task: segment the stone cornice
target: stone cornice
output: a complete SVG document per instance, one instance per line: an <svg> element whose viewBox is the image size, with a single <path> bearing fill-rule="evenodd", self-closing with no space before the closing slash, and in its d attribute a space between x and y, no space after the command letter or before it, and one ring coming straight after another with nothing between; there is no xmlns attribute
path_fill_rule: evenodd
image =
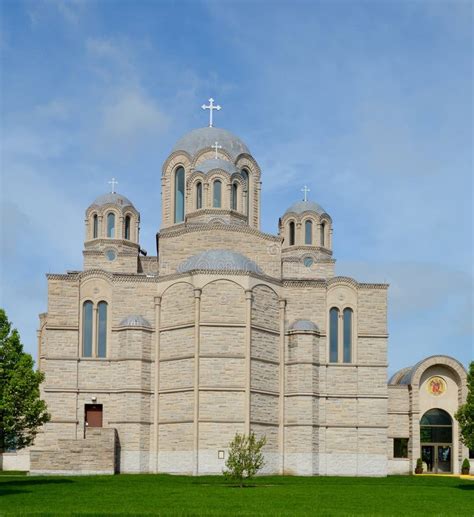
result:
<svg viewBox="0 0 474 517"><path fill-rule="evenodd" d="M284 279L282 282L283 287L324 287L329 288L338 285L349 285L357 289L379 289L384 290L388 289L389 285L380 283L360 283L353 279L354 278L340 276L336 276L328 280L320 279L316 279L312 280L308 279L300 279L294 278Z"/></svg>
<svg viewBox="0 0 474 517"><path fill-rule="evenodd" d="M204 215L228 215L234 217L243 221L243 222L247 221L248 217L244 214L235 210L227 209L220 209L204 208L196 209L186 215L186 220L192 219ZM216 224L214 223L192 223L193 225L196 224Z"/></svg>
<svg viewBox="0 0 474 517"><path fill-rule="evenodd" d="M295 251L301 251L305 252L309 254L316 252L322 253L327 255L332 256L333 252L325 247L309 245L295 245L283 248L282 249L282 255L287 255L292 253Z"/></svg>
<svg viewBox="0 0 474 517"><path fill-rule="evenodd" d="M281 243L282 239L281 237L265 233L257 229L247 225L214 223L193 223L189 225L183 223L161 229L159 233L160 239L171 238L183 235L183 234L200 231L201 232L217 230L227 231L241 233L251 234L270 241ZM217 210L209 209L213 213L217 213ZM225 213L232 212L224 210Z"/></svg>
<svg viewBox="0 0 474 517"><path fill-rule="evenodd" d="M133 248L137 250L140 248L139 244L129 240L123 239L98 238L97 239L93 239L85 241L84 245L87 250L92 247L97 245L110 246L123 246Z"/></svg>

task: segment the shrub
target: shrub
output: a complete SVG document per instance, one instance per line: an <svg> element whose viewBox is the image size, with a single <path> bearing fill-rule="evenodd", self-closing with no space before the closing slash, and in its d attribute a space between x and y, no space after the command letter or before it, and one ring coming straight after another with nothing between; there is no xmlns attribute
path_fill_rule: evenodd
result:
<svg viewBox="0 0 474 517"><path fill-rule="evenodd" d="M463 474L469 474L470 470L470 463L467 457L463 461L462 465L461 470Z"/></svg>
<svg viewBox="0 0 474 517"><path fill-rule="evenodd" d="M416 466L415 471L416 474L422 474L423 472L423 462L421 458L418 458L416 462Z"/></svg>
<svg viewBox="0 0 474 517"><path fill-rule="evenodd" d="M223 471L225 476L231 479L238 481L241 488L243 487L244 479L251 479L264 465L264 458L261 450L267 441L264 435L258 440L253 432L248 436L237 433L229 445L229 454L225 464L228 469Z"/></svg>

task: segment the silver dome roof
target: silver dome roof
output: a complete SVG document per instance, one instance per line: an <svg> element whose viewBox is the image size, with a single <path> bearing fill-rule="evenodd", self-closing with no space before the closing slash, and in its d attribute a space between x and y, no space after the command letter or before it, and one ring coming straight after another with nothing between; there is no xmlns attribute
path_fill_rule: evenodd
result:
<svg viewBox="0 0 474 517"><path fill-rule="evenodd" d="M327 212L323 208L315 202L311 201L299 201L294 203L286 210L284 215L291 213L301 214L306 211L312 211L317 213L321 215Z"/></svg>
<svg viewBox="0 0 474 517"><path fill-rule="evenodd" d="M151 328L151 326L149 322L143 316L139 315L130 315L124 318L123 318L121 322L120 321L120 326L141 327L147 327Z"/></svg>
<svg viewBox="0 0 474 517"><path fill-rule="evenodd" d="M213 158L213 159L204 160L204 161L196 165L195 169L202 172L206 173L214 169L222 169L230 174L235 174L238 170L235 165L227 160L225 160L218 158L217 159Z"/></svg>
<svg viewBox="0 0 474 517"><path fill-rule="evenodd" d="M247 257L235 251L220 249L215 249L202 252L191 257L184 261L178 266L177 271L180 273L188 272L194 270L206 270L229 271L240 271L256 273L262 273L260 267L253 261Z"/></svg>
<svg viewBox="0 0 474 517"><path fill-rule="evenodd" d="M304 331L319 331L319 329L317 325L313 322L309 320L301 319L297 319L299 320L295 320L289 327L289 330Z"/></svg>
<svg viewBox="0 0 474 517"><path fill-rule="evenodd" d="M244 153L251 154L246 145L236 136L224 129L213 127L207 127L194 130L184 135L175 145L172 152L183 150L193 156L203 149L212 147L217 141L223 150L227 151L233 159L237 158L240 154Z"/></svg>
<svg viewBox="0 0 474 517"><path fill-rule="evenodd" d="M124 207L126 206L130 206L134 207L133 203L127 198L117 193L107 193L96 198L92 205L102 206L108 204L116 204Z"/></svg>

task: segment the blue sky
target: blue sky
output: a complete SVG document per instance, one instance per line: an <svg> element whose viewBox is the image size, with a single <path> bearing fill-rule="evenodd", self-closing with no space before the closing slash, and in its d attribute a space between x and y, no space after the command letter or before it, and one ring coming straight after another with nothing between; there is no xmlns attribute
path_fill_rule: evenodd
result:
<svg viewBox="0 0 474 517"><path fill-rule="evenodd" d="M37 314L46 310L47 290L45 273L81 269L85 210L95 197L107 191L112 175L119 179L118 191L130 198L141 212L141 243L147 250L154 251L154 236L160 225L160 167L178 138L188 130L206 125L206 114L199 108L211 95L225 108L216 115L215 125L231 130L244 140L262 168L262 230L274 233L285 207L300 197L303 184L311 188L310 198L320 203L333 218L337 273L365 281L389 281L389 352L390 372L432 354L452 354L465 364L473 358L473 161L472 4L468 1L390 1L196 2L47 0L3 1L1 35L1 191L2 221L1 304L21 333L26 349L36 355Z"/></svg>

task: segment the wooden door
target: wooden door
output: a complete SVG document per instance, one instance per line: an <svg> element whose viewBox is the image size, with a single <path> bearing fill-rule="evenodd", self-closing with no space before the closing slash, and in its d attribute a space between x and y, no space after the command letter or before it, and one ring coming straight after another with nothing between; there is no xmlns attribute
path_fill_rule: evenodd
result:
<svg viewBox="0 0 474 517"><path fill-rule="evenodd" d="M85 421L86 427L102 427L102 420L103 408L101 404L85 404Z"/></svg>

